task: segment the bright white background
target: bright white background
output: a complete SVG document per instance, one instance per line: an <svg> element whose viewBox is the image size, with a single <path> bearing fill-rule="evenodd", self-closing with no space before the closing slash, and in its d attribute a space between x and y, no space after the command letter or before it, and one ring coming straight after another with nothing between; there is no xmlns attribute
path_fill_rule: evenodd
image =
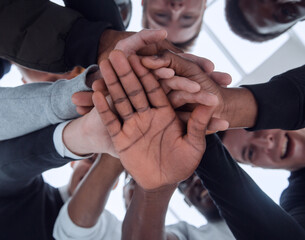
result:
<svg viewBox="0 0 305 240"><path fill-rule="evenodd" d="M224 2L219 0L215 1L208 1L210 5L206 11L204 18L205 23L193 49L191 53L209 58L215 63L216 70L230 73L233 78L233 86L237 86L241 79L256 69L280 47L286 42L288 38L287 33L274 40L261 44L255 44L241 39L233 34L226 23L224 16ZM255 181L274 201L278 203L280 194L287 185L288 172L284 171L255 169L244 165L243 167ZM179 220L184 220L197 226L203 225L207 221L194 209L189 207L184 203L183 198L177 191L171 200L169 212L166 219L167 224L176 222ZM117 189L112 192L106 208L116 215L119 219L123 219L125 211L122 196L123 177L122 176ZM43 174L46 181L57 187L67 184L72 171L68 165L61 168L51 170ZM132 19L128 31L137 31L141 30L141 22L142 12L140 0L133 0L133 10ZM16 86L21 84L21 76L14 66L9 73L0 82L0 86ZM304 32L305 23L300 23L293 29L305 44L305 30ZM228 58L224 51L230 52L229 53L241 67L242 71L237 69ZM226 50L223 50L208 33L211 28L214 34L219 40ZM53 2L62 3L59 0Z"/></svg>

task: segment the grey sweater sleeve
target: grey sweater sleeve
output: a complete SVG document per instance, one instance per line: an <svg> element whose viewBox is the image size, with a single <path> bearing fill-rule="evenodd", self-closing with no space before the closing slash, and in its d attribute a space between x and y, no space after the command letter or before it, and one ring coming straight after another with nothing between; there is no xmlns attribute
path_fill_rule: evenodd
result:
<svg viewBox="0 0 305 240"><path fill-rule="evenodd" d="M95 71L99 68L95 65L92 65L81 74L72 80L59 80L53 83L45 82L28 84L12 88L0 88L0 141L17 137L41 129L50 125L62 122L71 119L79 117L74 104L72 103L71 98L74 93L81 91L88 91L92 90L85 84L87 74Z"/></svg>

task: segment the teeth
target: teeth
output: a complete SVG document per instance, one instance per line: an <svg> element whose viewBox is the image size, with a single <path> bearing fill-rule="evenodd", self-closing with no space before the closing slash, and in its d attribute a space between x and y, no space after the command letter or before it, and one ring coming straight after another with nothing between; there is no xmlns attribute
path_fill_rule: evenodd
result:
<svg viewBox="0 0 305 240"><path fill-rule="evenodd" d="M287 151L288 143L288 139L286 135L284 141L284 142L282 146L281 157L282 158L286 155Z"/></svg>

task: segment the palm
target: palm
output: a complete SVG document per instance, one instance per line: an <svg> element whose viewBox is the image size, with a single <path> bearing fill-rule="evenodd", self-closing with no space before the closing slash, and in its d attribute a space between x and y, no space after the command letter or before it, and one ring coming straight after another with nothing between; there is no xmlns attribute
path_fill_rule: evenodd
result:
<svg viewBox="0 0 305 240"><path fill-rule="evenodd" d="M93 99L103 121L112 139L115 148L125 168L144 189L154 189L164 185L176 183L183 180L193 173L200 161L205 148L204 132L208 121L211 116L211 110L207 111L201 107L195 109L188 123L186 136L186 128L177 117L159 84L151 73L147 73L147 70L142 66L132 65L138 76L131 71L127 59L122 58L120 52L116 51L109 59L113 58L112 65L120 79L122 86L116 82L116 76L110 67L110 63L106 61L101 64L101 70L117 111L123 121L123 125L119 120L115 114L110 110L102 94L95 93ZM142 85L146 91L143 91ZM203 115L204 117L198 118Z"/></svg>
<svg viewBox="0 0 305 240"><path fill-rule="evenodd" d="M152 189L165 184L169 184L178 182L188 177L195 169L199 163L204 150L203 147L197 149L193 146L183 139L184 131L184 127L178 119L173 111L164 108L160 109L151 109L141 114L134 114L132 118L125 122L120 133L113 138L114 144L123 165L141 186L147 189ZM173 168L176 170L172 173Z"/></svg>

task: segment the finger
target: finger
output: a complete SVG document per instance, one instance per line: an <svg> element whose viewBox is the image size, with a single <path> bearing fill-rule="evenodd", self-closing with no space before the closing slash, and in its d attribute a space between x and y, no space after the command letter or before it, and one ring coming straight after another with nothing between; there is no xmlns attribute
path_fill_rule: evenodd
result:
<svg viewBox="0 0 305 240"><path fill-rule="evenodd" d="M114 106L121 118L125 120L130 118L133 114L133 110L128 98L127 97L122 87L120 82L117 77L109 61L110 60L103 60L100 64L100 68L105 81L107 87L113 101Z"/></svg>
<svg viewBox="0 0 305 240"><path fill-rule="evenodd" d="M169 50L175 53L183 53L183 51L175 46L170 42L167 39L148 45L145 47L144 47L136 52L138 56L149 56L159 54L165 51L165 50Z"/></svg>
<svg viewBox="0 0 305 240"><path fill-rule="evenodd" d="M102 78L103 79L99 79L93 82L92 87L92 88L94 91L98 91L102 92L105 96L109 94L104 79Z"/></svg>
<svg viewBox="0 0 305 240"><path fill-rule="evenodd" d="M231 74L230 76L228 73L220 72L213 72L209 75L213 80L213 81L217 83L217 84L221 86L226 87L230 84L231 84L232 80Z"/></svg>
<svg viewBox="0 0 305 240"><path fill-rule="evenodd" d="M171 92L171 88L163 81L160 80L159 82L161 86L161 87L166 95L170 92Z"/></svg>
<svg viewBox="0 0 305 240"><path fill-rule="evenodd" d="M129 57L129 61L131 65L141 82L145 90L145 92L152 106L157 107L155 108L171 107L166 95L161 87L161 86L152 73L141 64L140 59L137 55L133 55Z"/></svg>
<svg viewBox="0 0 305 240"><path fill-rule="evenodd" d="M208 125L206 133L207 135L210 134L215 133L219 131L224 131L228 129L229 125L229 123L225 120L224 120L217 118L212 117L211 120ZM176 111L176 113L178 117L182 122L187 123L188 119L189 120L191 113L189 112L184 112Z"/></svg>
<svg viewBox="0 0 305 240"><path fill-rule="evenodd" d="M113 137L117 136L121 131L121 124L118 119L116 115L111 111L104 95L100 92L94 92L92 99L101 119L107 130L110 136Z"/></svg>
<svg viewBox="0 0 305 240"><path fill-rule="evenodd" d="M148 101L144 92L144 90L138 78L135 74L123 52L118 50L115 50L110 53L109 58L110 61L116 73L120 79L122 85L127 96L132 104L134 108L138 112L143 112L148 110L149 109L149 105Z"/></svg>
<svg viewBox="0 0 305 240"><path fill-rule="evenodd" d="M173 78L169 79L160 80L161 83L161 81L171 89L174 90L180 90L185 91L191 93L195 93L200 91L200 84L199 84L184 77L174 76Z"/></svg>
<svg viewBox="0 0 305 240"><path fill-rule="evenodd" d="M72 102L77 106L83 107L84 106L88 107L89 106L93 106L93 103L92 98L93 92L77 92L72 95Z"/></svg>
<svg viewBox="0 0 305 240"><path fill-rule="evenodd" d="M191 54L187 53L181 53L177 55L179 55L187 59L191 60L199 65L205 72L209 73L213 72L214 68L215 67L213 62L208 59Z"/></svg>
<svg viewBox="0 0 305 240"><path fill-rule="evenodd" d="M176 113L178 117L182 122L187 123L188 120L191 114L190 112L184 112L176 111Z"/></svg>
<svg viewBox="0 0 305 240"><path fill-rule="evenodd" d="M173 69L167 68L159 68L161 69L157 69L153 71L154 75L159 79L167 79L171 78L175 76L175 73Z"/></svg>
<svg viewBox="0 0 305 240"><path fill-rule="evenodd" d="M192 146L195 149L200 152L204 152L205 144L205 138L206 130L215 109L215 107L210 107L199 105L198 105L191 114L187 124L187 134L185 137L186 142Z"/></svg>
<svg viewBox="0 0 305 240"><path fill-rule="evenodd" d="M120 50L124 52L127 57L131 54L133 54L139 50L145 47L163 40L167 37L167 32L164 30L152 30L145 29L125 39L119 41L115 47L114 49Z"/></svg>
<svg viewBox="0 0 305 240"><path fill-rule="evenodd" d="M93 106L91 107L78 107L80 106L76 107L76 111L81 115L84 115L88 113L92 110Z"/></svg>
<svg viewBox="0 0 305 240"><path fill-rule="evenodd" d="M190 93L183 91L174 91L168 94L168 98L174 109L182 106L189 103L196 103L201 104L207 106L214 106L218 104L218 98L214 95L206 91L201 90L203 91L201 91L197 93Z"/></svg>
<svg viewBox="0 0 305 240"><path fill-rule="evenodd" d="M228 129L229 125L228 121L221 119L213 117L210 122L207 129L211 132L214 133L220 131L224 131Z"/></svg>
<svg viewBox="0 0 305 240"><path fill-rule="evenodd" d="M175 71L176 76L181 76L189 78L191 80L199 83L204 82L209 78L208 76L197 64L192 61L182 57L178 55L168 51L165 51L162 55L156 56L147 56L142 58L141 61L144 67L154 70L162 67L171 68Z"/></svg>
<svg viewBox="0 0 305 240"><path fill-rule="evenodd" d="M176 74L177 75L184 76L185 68L191 64L194 67L201 70L201 68L196 64L192 61L182 57L169 51L163 51L165 52L161 55L155 56L146 56L141 59L142 64L146 67L154 70L163 67L170 68L174 70Z"/></svg>
<svg viewBox="0 0 305 240"><path fill-rule="evenodd" d="M170 61L162 58L163 57L155 56L146 56L141 59L141 64L142 62L143 66L149 69L156 70L162 68L169 68L170 66Z"/></svg>

